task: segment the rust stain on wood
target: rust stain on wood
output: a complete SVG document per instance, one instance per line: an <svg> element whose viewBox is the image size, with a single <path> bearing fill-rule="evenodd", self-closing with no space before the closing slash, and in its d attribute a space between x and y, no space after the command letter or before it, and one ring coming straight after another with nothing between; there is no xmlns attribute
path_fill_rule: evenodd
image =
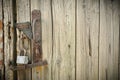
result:
<svg viewBox="0 0 120 80"><path fill-rule="evenodd" d="M2 21L0 19L0 30L2 30Z"/></svg>
<svg viewBox="0 0 120 80"><path fill-rule="evenodd" d="M0 43L3 43L3 38L1 36L0 41Z"/></svg>
<svg viewBox="0 0 120 80"><path fill-rule="evenodd" d="M41 71L42 70L42 66L40 67L36 67L36 71Z"/></svg>
<svg viewBox="0 0 120 80"><path fill-rule="evenodd" d="M38 18L38 20L41 16L40 10L33 10L32 13L32 17L33 19Z"/></svg>
<svg viewBox="0 0 120 80"><path fill-rule="evenodd" d="M42 31L41 26L41 17L40 10L33 10L32 13L32 17L33 31L33 62L38 62L42 60L42 46L41 42L42 38L42 34L41 31L42 33L41 29Z"/></svg>
<svg viewBox="0 0 120 80"><path fill-rule="evenodd" d="M3 65L3 60L0 60L0 65Z"/></svg>
<svg viewBox="0 0 120 80"><path fill-rule="evenodd" d="M20 29L29 28L30 24L31 23L28 22L24 23L20 23L16 24L16 27Z"/></svg>
<svg viewBox="0 0 120 80"><path fill-rule="evenodd" d="M38 62L42 60L42 52L41 47L39 43L34 43L34 46L33 51L34 49L33 54L34 54L33 58L34 62Z"/></svg>
<svg viewBox="0 0 120 80"><path fill-rule="evenodd" d="M3 48L0 48L0 53L3 53Z"/></svg>

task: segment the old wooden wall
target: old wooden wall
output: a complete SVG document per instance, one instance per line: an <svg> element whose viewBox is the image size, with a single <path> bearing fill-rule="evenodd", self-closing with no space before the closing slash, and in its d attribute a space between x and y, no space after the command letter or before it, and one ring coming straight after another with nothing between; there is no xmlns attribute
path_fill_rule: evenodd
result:
<svg viewBox="0 0 120 80"><path fill-rule="evenodd" d="M19 80L120 80L120 61L119 56L120 58L119 49L120 45L119 44L120 32L119 34L120 26L120 0L0 0L0 66L2 74L3 79L5 76L5 80L12 80L17 78ZM42 40L42 46L43 60L47 60L48 64L44 66L13 72L9 68L9 63L12 62L15 66L15 56L20 54L21 49L25 48L30 61L32 62L32 45L30 40L20 31L15 29L15 23L28 22L32 22L31 17L31 12L36 9L41 11ZM26 39L20 39L23 35Z"/></svg>

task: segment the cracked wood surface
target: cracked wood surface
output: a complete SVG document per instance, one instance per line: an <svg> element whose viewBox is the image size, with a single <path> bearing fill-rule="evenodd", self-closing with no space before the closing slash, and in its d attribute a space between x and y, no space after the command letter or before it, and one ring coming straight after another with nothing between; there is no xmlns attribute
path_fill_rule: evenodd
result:
<svg viewBox="0 0 120 80"><path fill-rule="evenodd" d="M75 29L75 0L52 0L52 9L53 13L52 11L53 19L53 52L52 69L52 80L75 80L75 47L76 49L75 44L75 32L76 34Z"/></svg>
<svg viewBox="0 0 120 80"><path fill-rule="evenodd" d="M13 73L9 68L9 62L13 60L13 16L12 12L13 14L12 10L13 6L12 8L12 0L3 0L3 4L4 18L4 57L5 71L5 80L13 80Z"/></svg>
<svg viewBox="0 0 120 80"><path fill-rule="evenodd" d="M100 0L100 31L99 46L99 80L118 80L118 57L120 53L119 52L119 25L120 27L119 18L119 0Z"/></svg>
<svg viewBox="0 0 120 80"><path fill-rule="evenodd" d="M76 52L76 77L77 75L76 79L79 80L98 80L98 63L99 65L98 61L99 57L98 57L99 35L99 0L77 0L77 13L76 17L77 21L76 28L76 47L77 45Z"/></svg>

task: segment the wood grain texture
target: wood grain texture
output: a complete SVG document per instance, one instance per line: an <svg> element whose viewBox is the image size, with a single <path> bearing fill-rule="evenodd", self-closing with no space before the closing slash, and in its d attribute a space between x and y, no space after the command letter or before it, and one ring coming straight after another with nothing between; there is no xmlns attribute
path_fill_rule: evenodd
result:
<svg viewBox="0 0 120 80"><path fill-rule="evenodd" d="M119 47L119 15L118 0L100 0L100 37L99 52L99 80L118 80L118 63Z"/></svg>
<svg viewBox="0 0 120 80"><path fill-rule="evenodd" d="M3 10L2 5L2 0L0 0L0 49L2 49L2 51L0 53L0 61L4 62L3 61L3 21L2 8ZM0 63L0 68L1 70L2 66Z"/></svg>
<svg viewBox="0 0 120 80"><path fill-rule="evenodd" d="M2 0L0 0L0 73L1 71L0 75L1 73L0 77L1 75L0 79L3 79L4 75L4 67L3 62L4 64L3 52L4 52L3 49L3 42L4 44L3 39L3 9L2 4L3 6Z"/></svg>
<svg viewBox="0 0 120 80"><path fill-rule="evenodd" d="M51 75L52 61L52 53L53 55L52 50L52 36L53 38L52 31L52 15L51 11L52 13L51 6L52 8L51 0L40 0L39 4L40 2L40 7L39 8L41 12L41 18L42 32L42 47L43 57L42 55L43 59L43 60L47 60L48 65L44 66L43 67L43 80L51 80L51 77L52 73Z"/></svg>
<svg viewBox="0 0 120 80"><path fill-rule="evenodd" d="M9 68L9 62L13 60L13 48L14 44L13 25L14 24L13 20L13 12L17 11L17 23L28 22L32 22L31 12L36 9L36 10L40 10L41 14L42 40L42 58L43 60L47 60L48 64L49 65L37 67L32 68L32 70L30 69L18 71L18 80L120 80L120 55L119 51L120 43L119 41L120 37L120 1L118 0L16 0L16 10L13 10L13 0L4 0L0 0L0 65L1 65L4 58L5 70L5 79L8 80L13 80L13 73ZM17 55L20 55L20 51L24 49L27 53L26 55L28 55L31 62L33 61L32 56L32 51L33 53L31 41L24 35L22 31L17 30ZM3 30L4 32L4 51L3 48ZM0 70L2 68L3 70L2 66L0 66ZM21 39L23 35L24 39ZM3 1L3 5L2 6L2 1ZM2 11L3 8L4 13ZM3 26L4 23L4 28ZM10 30L10 35L9 33ZM4 14L4 18L3 17Z"/></svg>
<svg viewBox="0 0 120 80"><path fill-rule="evenodd" d="M43 67L42 66L38 67L40 66L33 68L32 69L32 80L43 80L42 74L43 72ZM31 0L31 12L32 14L33 10L36 10L34 9L39 10L40 6L39 7L40 3L39 5L40 1L41 0L37 0L33 1ZM36 33L35 30L36 29L34 25L34 28L32 25L33 37L34 37ZM32 41L32 52L34 52L34 49L33 51L34 47L34 41ZM31 23L33 24L32 16L33 16L31 13ZM32 56L32 63L34 63L34 56ZM41 28L42 30L42 26L38 26L40 27L40 30L42 31ZM39 37L41 37L41 35L40 33L41 33L40 31L39 36L40 35ZM33 53L32 55L34 55ZM40 12L41 14L41 11ZM40 15L40 17L41 17L41 16ZM40 23L41 23L41 22L40 21ZM40 46L40 48L41 48L41 47ZM42 52L42 54L43 54L43 53Z"/></svg>
<svg viewBox="0 0 120 80"><path fill-rule="evenodd" d="M53 21L53 51L52 68L52 80L75 80L75 0L52 0L52 5Z"/></svg>
<svg viewBox="0 0 120 80"><path fill-rule="evenodd" d="M13 80L13 73L9 68L9 62L13 60L13 55L12 57L13 53L13 32L12 34L13 30L12 32L13 28L13 22L12 7L12 0L3 0L3 4L4 18L4 57L5 71L5 79L8 80Z"/></svg>
<svg viewBox="0 0 120 80"><path fill-rule="evenodd" d="M17 9L17 23L28 22L30 22L30 1L28 0L16 0L17 5L16 3ZM20 51L23 50L25 50L27 56L29 56L29 62L31 59L31 49L30 44L31 46L31 41L27 38L25 34L23 34L23 32L18 30L17 28L17 55L20 55ZM31 80L31 69L28 69L24 70L18 71L18 80ZM25 39L22 39L22 35L24 38Z"/></svg>
<svg viewBox="0 0 120 80"><path fill-rule="evenodd" d="M76 80L98 80L98 45L99 47L98 43L99 39L98 41L99 33L99 0L77 0L77 22L76 26L77 25L76 29L77 33L76 34L77 38L76 43L77 48L76 49Z"/></svg>
<svg viewBox="0 0 120 80"><path fill-rule="evenodd" d="M119 11L118 9L119 15L119 49L120 47L120 5L118 7ZM118 64L119 62L118 67L119 67L118 70L119 71L118 74L118 80L120 80L120 48L119 50L119 55L118 60L119 60ZM118 0L118 4L120 4L120 0L119 2Z"/></svg>
<svg viewBox="0 0 120 80"><path fill-rule="evenodd" d="M35 9L38 10L40 10L41 14L41 19L42 35L42 53L43 57L42 55L43 60L47 60L48 64L47 66L43 66L34 68L31 70L33 71L32 74L32 80L37 80L37 78L40 78L42 80L51 80L51 74L52 76L51 71L51 67L52 63L51 65L52 55L52 21L51 16L52 18L51 11L51 0L31 0L31 11ZM39 74L36 73L38 72Z"/></svg>

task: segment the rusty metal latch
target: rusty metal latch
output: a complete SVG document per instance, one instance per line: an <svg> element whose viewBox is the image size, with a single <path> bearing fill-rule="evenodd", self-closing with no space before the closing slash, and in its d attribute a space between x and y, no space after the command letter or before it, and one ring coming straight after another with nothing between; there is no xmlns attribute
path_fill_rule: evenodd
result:
<svg viewBox="0 0 120 80"><path fill-rule="evenodd" d="M31 39L31 41L33 45L32 44L33 61L32 62L34 63L30 64L23 64L16 66L10 65L10 69L13 70L19 70L24 69L31 68L39 66L47 65L47 61L45 60L46 61L42 61L42 33L41 29L42 31L41 26L41 15L40 10L33 10L32 13L32 26L30 22L18 23L16 24L16 28L17 28L21 31L30 39ZM19 61L18 62L19 64Z"/></svg>

